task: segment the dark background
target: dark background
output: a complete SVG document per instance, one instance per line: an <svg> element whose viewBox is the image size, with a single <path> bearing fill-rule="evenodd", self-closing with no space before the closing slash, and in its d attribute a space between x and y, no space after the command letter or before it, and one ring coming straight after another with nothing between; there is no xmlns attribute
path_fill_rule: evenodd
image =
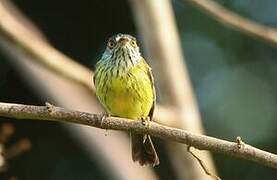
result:
<svg viewBox="0 0 277 180"><path fill-rule="evenodd" d="M242 136L245 141L267 151L277 152L277 54L276 47L244 35L217 22L193 7L175 0L173 4L183 48L189 70L199 105L204 125L208 135L230 140L234 140L237 135ZM79 1L53 0L14 0L15 4L42 30L50 42L58 49L88 67L92 68L104 49L106 39L111 35L121 32L137 35L131 12L127 1L101 0L96 1L86 0ZM1 174L0 179L12 176L16 176L21 180L47 180L68 179L66 180L108 179L103 170L90 161L77 142L74 142L64 129L58 123L25 121L20 122L5 118L1 118L1 120L13 122L16 132L7 145L14 143L21 137L28 137L32 143L31 151L9 161L9 167L7 172ZM5 59L4 55L0 53L0 101L33 104L43 104L40 98L35 95L33 89L26 85L20 76ZM254 163L216 154L214 158L220 175L223 179L277 179L277 171ZM273 0L244 0L220 0L219 2L230 9L257 22L277 28L277 1Z"/></svg>

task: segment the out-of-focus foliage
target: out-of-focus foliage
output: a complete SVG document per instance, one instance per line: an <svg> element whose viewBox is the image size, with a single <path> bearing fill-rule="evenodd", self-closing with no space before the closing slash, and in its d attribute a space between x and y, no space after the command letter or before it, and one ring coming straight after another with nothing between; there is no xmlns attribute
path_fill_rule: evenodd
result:
<svg viewBox="0 0 277 180"><path fill-rule="evenodd" d="M243 140L259 147L277 153L277 145L277 48L260 41L244 35L217 22L195 8L178 0L174 0L173 4L185 56L207 134L229 140L234 140L237 135L241 136ZM97 61L105 45L105 41L109 35L121 32L135 34L135 29L130 8L126 1L102 0L69 1L65 0L14 0L21 10L37 24L53 45L63 52L74 58L84 65L90 66ZM79 179L85 180L90 179L109 179L104 169L97 167L95 163L90 161L86 154L64 129L55 123L27 122L12 121L17 129L16 135L12 138L11 143L22 137L28 137L33 145L31 151L10 162L8 172L9 176L14 175L22 179L34 180ZM27 85L21 78L21 74L17 73L8 63L0 52L0 101L34 104L43 104L36 92ZM277 171L254 163L219 155L215 155L216 164L223 179L273 179L277 177ZM217 0L226 7L253 20L277 28L277 0ZM169 172L165 157L166 153L162 149L160 154L164 160L158 170L163 179L174 178ZM96 156L95 161L99 160Z"/></svg>
<svg viewBox="0 0 277 180"><path fill-rule="evenodd" d="M235 136L240 136L247 142L260 147L276 152L277 148L277 78L277 48L265 43L242 34L217 22L195 8L175 0L174 4L177 20L186 60L197 97L201 113L207 134L229 140L235 140ZM277 11L273 8L277 6L277 1L272 0L258 1L260 0L248 1L242 1L238 0L232 1L218 1L228 8L236 12L257 22L273 27L277 27ZM224 179L260 179L264 177L271 179L277 176L277 172L271 169L239 160L219 156L215 156L217 161L217 166Z"/></svg>

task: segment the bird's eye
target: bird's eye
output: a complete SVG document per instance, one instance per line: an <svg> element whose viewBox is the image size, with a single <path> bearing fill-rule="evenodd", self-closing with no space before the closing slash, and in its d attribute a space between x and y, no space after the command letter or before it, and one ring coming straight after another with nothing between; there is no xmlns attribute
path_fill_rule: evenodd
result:
<svg viewBox="0 0 277 180"><path fill-rule="evenodd" d="M115 42L111 40L107 42L109 43L107 44L110 49L114 48L115 44Z"/></svg>
<svg viewBox="0 0 277 180"><path fill-rule="evenodd" d="M132 46L135 47L137 46L137 44L135 40L132 40L131 43Z"/></svg>

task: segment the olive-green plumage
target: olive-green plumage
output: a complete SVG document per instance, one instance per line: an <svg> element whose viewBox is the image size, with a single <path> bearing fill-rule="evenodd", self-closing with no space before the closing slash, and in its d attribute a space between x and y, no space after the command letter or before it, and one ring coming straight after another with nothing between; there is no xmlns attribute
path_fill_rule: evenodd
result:
<svg viewBox="0 0 277 180"><path fill-rule="evenodd" d="M140 120L148 118L152 119L156 99L153 79L151 69L141 55L135 38L129 35L123 34L117 34L109 39L108 42L107 47L102 57L96 66L96 71L94 77L94 82L96 89L96 95L106 111L109 115L127 118L135 120ZM134 161L138 161L142 165L149 164L153 166L159 164L159 160L149 135L144 136L136 134L132 134L132 156Z"/></svg>

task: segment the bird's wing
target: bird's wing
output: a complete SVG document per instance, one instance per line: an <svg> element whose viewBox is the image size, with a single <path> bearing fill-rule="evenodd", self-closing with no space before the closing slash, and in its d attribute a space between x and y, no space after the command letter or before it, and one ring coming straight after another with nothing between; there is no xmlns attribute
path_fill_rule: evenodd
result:
<svg viewBox="0 0 277 180"><path fill-rule="evenodd" d="M156 101L156 94L154 82L154 78L152 72L151 67L150 67L147 65L147 73L152 84L153 99L153 103L148 116L150 117L150 120L152 120L154 112ZM144 63L148 64L146 62Z"/></svg>
<svg viewBox="0 0 277 180"><path fill-rule="evenodd" d="M95 71L93 75L93 81L95 87L95 85L96 75L98 70L99 64L99 60L95 65Z"/></svg>

